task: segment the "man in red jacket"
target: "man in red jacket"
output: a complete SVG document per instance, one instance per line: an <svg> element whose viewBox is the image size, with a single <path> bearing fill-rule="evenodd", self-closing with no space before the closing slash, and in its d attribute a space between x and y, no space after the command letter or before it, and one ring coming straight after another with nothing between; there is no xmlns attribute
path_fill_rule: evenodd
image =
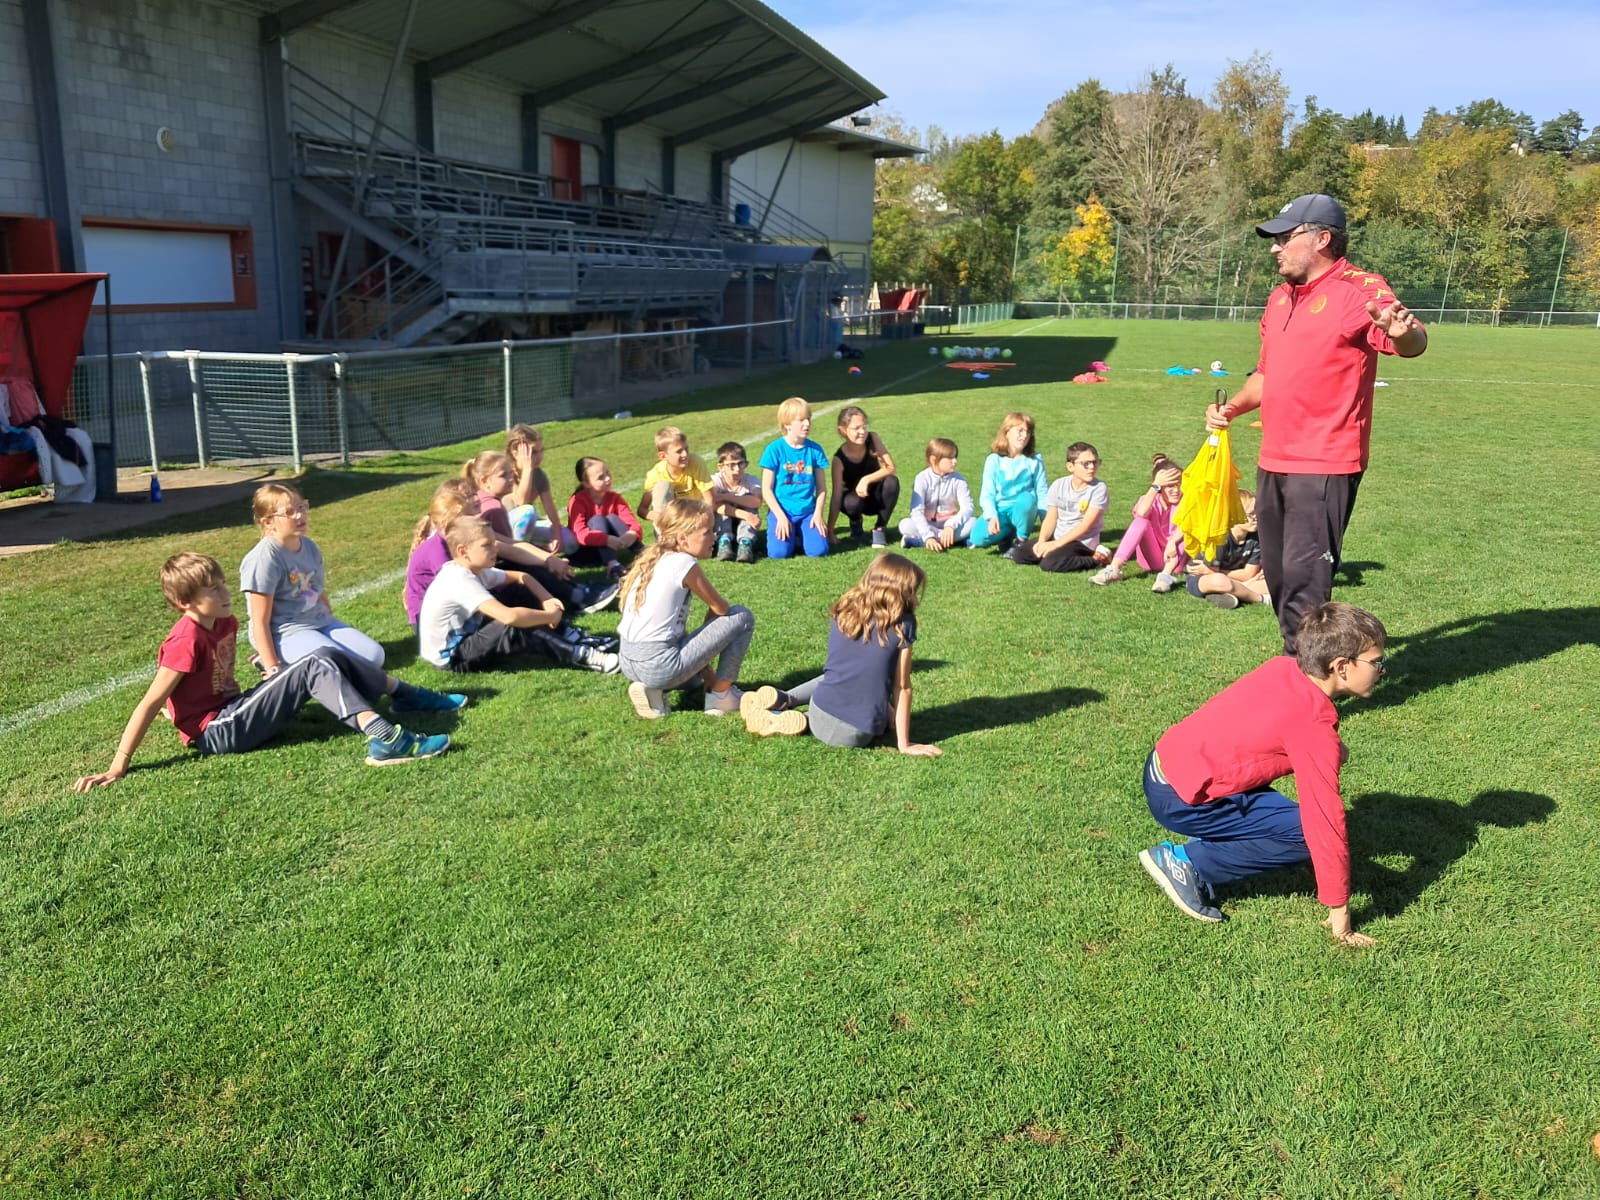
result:
<svg viewBox="0 0 1600 1200"><path fill-rule="evenodd" d="M1311 860L1319 901L1329 909L1326 925L1346 945L1369 946L1373 939L1353 931L1349 912L1350 872L1345 812L1339 789L1340 770L1349 753L1339 737L1335 698L1370 695L1384 673L1385 628L1374 615L1344 603L1327 602L1310 611L1298 632L1298 659L1276 656L1228 687L1160 737L1144 768L1144 788L1151 813L1162 827L1190 838L1182 844L1165 841L1140 852L1140 863L1179 910L1200 921L1222 921L1211 890L1216 886ZM1270 786L1277 778L1295 776L1298 804Z"/></svg>
<svg viewBox="0 0 1600 1200"><path fill-rule="evenodd" d="M1207 409L1208 426L1222 429L1236 416L1260 408L1263 433L1257 476L1257 511L1263 570L1279 619L1285 654L1296 653L1295 632L1306 613L1329 598L1343 537L1368 460L1377 354L1416 357L1427 349L1427 330L1398 300L1381 276L1355 268L1344 258L1348 242L1344 209L1328 195L1314 194L1295 198L1274 218L1255 227L1259 236L1270 239L1284 283L1269 296L1261 322L1261 354L1255 371L1231 401Z"/></svg>

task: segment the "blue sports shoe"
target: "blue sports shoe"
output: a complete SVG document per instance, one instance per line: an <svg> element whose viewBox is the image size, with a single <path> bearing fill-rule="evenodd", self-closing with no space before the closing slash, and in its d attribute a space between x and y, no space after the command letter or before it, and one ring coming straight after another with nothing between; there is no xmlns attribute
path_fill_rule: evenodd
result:
<svg viewBox="0 0 1600 1200"><path fill-rule="evenodd" d="M386 766L433 757L443 753L449 748L450 740L447 735L422 736L397 727L395 736L387 742L374 737L369 739L366 763L373 766Z"/></svg>
<svg viewBox="0 0 1600 1200"><path fill-rule="evenodd" d="M435 712L452 711L465 707L468 702L468 695L456 693L439 693L419 686L405 700L395 696L391 703L391 712Z"/></svg>
<svg viewBox="0 0 1600 1200"><path fill-rule="evenodd" d="M1221 922L1226 918L1216 906L1206 903L1205 892L1192 863L1175 852L1176 848L1169 842L1164 842L1140 852L1139 859L1142 866L1175 906L1194 919L1207 922Z"/></svg>

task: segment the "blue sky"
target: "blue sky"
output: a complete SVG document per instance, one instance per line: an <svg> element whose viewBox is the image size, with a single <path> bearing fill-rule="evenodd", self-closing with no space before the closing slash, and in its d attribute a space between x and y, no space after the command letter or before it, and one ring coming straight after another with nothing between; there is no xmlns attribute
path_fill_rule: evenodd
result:
<svg viewBox="0 0 1600 1200"><path fill-rule="evenodd" d="M825 0L766 0L767 4L887 93L885 104L919 129L935 123L949 135L997 130L1009 138L1029 131L1049 102L1091 76L1113 91L1130 90L1152 69L1173 61L1194 94L1206 96L1230 60L1267 52L1288 87L1296 114L1307 94L1346 116L1369 108L1383 116L1402 115L1413 133L1430 104L1444 111L1490 96L1540 122L1575 108L1592 128L1600 117L1600 0L1463 0L1457 3L1286 5L1218 0L918 0L908 3Z"/></svg>

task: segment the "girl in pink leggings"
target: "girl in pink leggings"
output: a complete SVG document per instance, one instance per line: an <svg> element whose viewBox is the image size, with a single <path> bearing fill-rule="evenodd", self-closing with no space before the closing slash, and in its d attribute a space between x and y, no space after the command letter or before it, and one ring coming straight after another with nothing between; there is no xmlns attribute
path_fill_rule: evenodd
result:
<svg viewBox="0 0 1600 1200"><path fill-rule="evenodd" d="M1108 565L1089 579L1092 584L1103 586L1123 579L1122 565L1136 554L1140 567L1158 572L1151 591L1166 594L1174 587L1187 562L1183 534L1172 525L1172 515L1181 500L1182 469L1164 453L1153 456L1151 486L1132 506L1133 519Z"/></svg>

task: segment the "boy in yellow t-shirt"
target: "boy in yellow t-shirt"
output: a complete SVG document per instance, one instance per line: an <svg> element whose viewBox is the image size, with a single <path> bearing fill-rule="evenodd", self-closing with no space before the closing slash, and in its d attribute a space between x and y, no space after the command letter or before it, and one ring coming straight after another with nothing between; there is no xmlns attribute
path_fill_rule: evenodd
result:
<svg viewBox="0 0 1600 1200"><path fill-rule="evenodd" d="M676 427L668 426L658 430L654 439L658 461L646 474L639 515L660 513L672 499L687 499L709 502L713 484L702 458L689 452L686 434Z"/></svg>

